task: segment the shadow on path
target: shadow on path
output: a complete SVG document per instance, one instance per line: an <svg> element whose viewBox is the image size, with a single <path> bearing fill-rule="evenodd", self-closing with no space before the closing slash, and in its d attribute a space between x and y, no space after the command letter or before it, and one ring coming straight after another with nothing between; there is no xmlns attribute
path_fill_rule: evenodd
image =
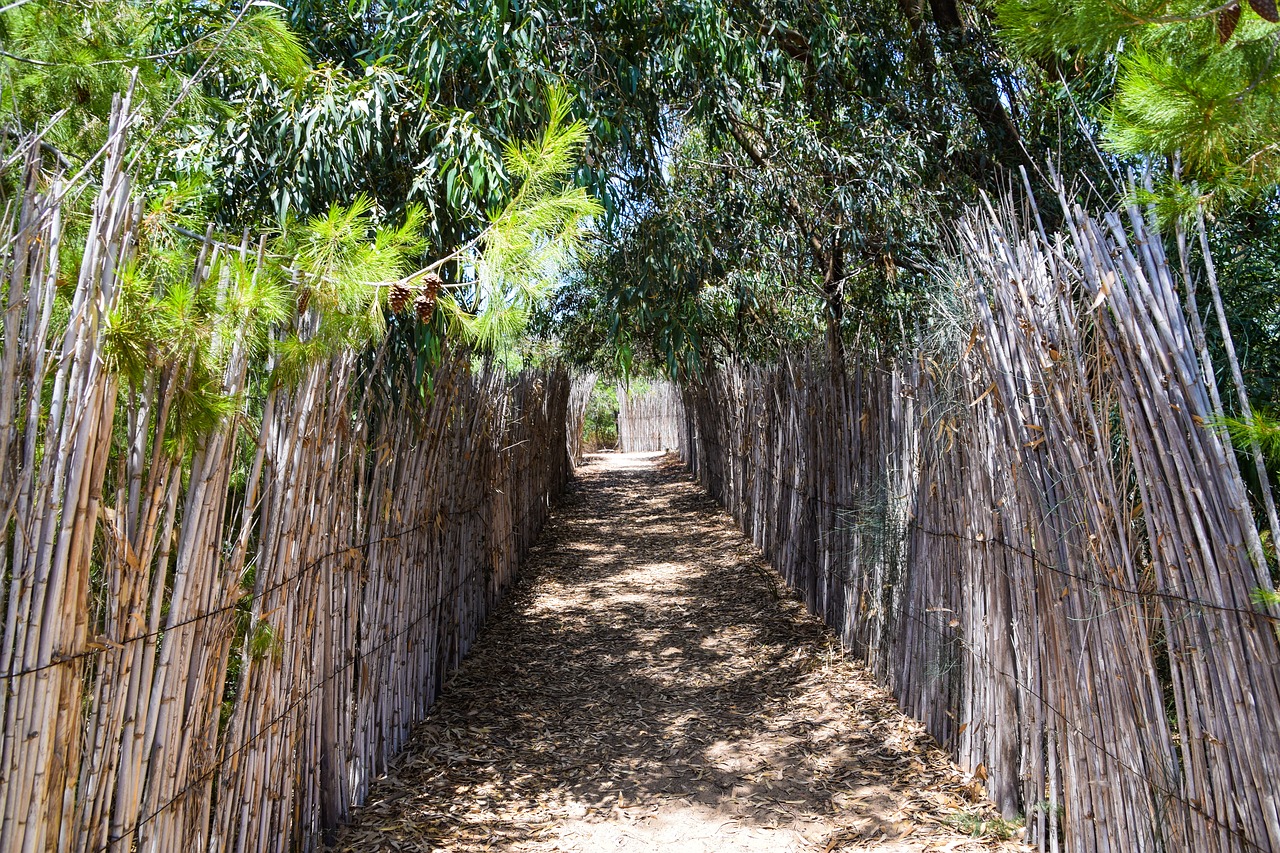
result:
<svg viewBox="0 0 1280 853"><path fill-rule="evenodd" d="M676 851L702 851L975 850L991 846L954 833L955 814L987 814L966 780L931 741L857 665L842 658L837 639L793 600L724 513L675 466L649 454L592 456L527 562L522 581L493 617L405 751L340 836L339 850Z"/></svg>

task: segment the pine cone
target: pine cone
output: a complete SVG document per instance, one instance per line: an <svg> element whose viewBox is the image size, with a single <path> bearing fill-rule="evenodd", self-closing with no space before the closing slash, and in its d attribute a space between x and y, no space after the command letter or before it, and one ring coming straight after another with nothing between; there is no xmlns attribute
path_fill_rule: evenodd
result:
<svg viewBox="0 0 1280 853"><path fill-rule="evenodd" d="M401 312L409 302L413 294L413 290L406 284L398 281L391 285L389 293L389 305L392 312L397 313Z"/></svg>
<svg viewBox="0 0 1280 853"><path fill-rule="evenodd" d="M432 318L436 306L438 293L443 284L442 280L436 273L429 273L423 280L423 287L414 302L414 307L420 322L427 323Z"/></svg>
<svg viewBox="0 0 1280 853"><path fill-rule="evenodd" d="M431 299L434 301L443 283L441 278L436 273L429 273L424 279L424 286Z"/></svg>
<svg viewBox="0 0 1280 853"><path fill-rule="evenodd" d="M419 292L414 302L414 307L418 318L422 323L426 323L430 321L434 313L436 302L435 295L431 292L429 288L425 288Z"/></svg>
<svg viewBox="0 0 1280 853"><path fill-rule="evenodd" d="M1223 10L1217 16L1216 24L1220 43L1225 44L1235 31L1241 15L1241 7L1237 4Z"/></svg>
<svg viewBox="0 0 1280 853"><path fill-rule="evenodd" d="M300 317L305 314L311 297L311 293L310 288L303 287L300 291L297 298L297 313Z"/></svg>
<svg viewBox="0 0 1280 853"><path fill-rule="evenodd" d="M1249 4L1256 13L1265 20L1271 23L1276 23L1280 22L1280 10L1278 10L1275 0L1249 0Z"/></svg>

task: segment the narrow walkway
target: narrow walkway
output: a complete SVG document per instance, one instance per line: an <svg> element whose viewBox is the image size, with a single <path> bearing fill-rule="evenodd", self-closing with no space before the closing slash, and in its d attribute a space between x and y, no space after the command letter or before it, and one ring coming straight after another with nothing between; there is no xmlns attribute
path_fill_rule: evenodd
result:
<svg viewBox="0 0 1280 853"><path fill-rule="evenodd" d="M980 850L994 845L957 833L990 813L942 752L857 665L842 659L835 637L793 600L724 513L674 465L647 454L593 456L528 562L523 581L496 614L402 757L341 835L339 850L556 851L647 853Z"/></svg>

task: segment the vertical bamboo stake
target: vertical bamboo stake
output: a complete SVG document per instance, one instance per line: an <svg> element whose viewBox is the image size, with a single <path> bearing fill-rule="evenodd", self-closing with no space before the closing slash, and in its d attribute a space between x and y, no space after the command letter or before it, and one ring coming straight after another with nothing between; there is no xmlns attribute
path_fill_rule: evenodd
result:
<svg viewBox="0 0 1280 853"><path fill-rule="evenodd" d="M1242 417L1246 421L1252 421L1253 414L1221 297L1214 264L1207 237L1202 209L1197 208L1197 227L1207 279L1216 316L1218 320L1224 348L1236 391ZM1250 450L1253 459L1273 543L1280 543L1280 522L1263 455L1258 440L1251 441Z"/></svg>

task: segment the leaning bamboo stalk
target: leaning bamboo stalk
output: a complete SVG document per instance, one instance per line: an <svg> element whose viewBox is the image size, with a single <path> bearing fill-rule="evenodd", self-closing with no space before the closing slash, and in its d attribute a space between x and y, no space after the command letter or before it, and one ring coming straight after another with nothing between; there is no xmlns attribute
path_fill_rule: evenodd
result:
<svg viewBox="0 0 1280 853"><path fill-rule="evenodd" d="M6 778L14 780L13 769L25 767L21 783L8 784L3 835L10 848L33 849L59 842L58 828L68 804L63 779L78 760L77 708L79 664L55 665L54 656L80 651L87 636L82 607L75 604L88 585L89 545L105 458L103 432L109 435L115 385L101 370L101 318L114 305L114 253L127 251L127 219L134 210L127 200L127 182L118 176L119 151L113 151L108 164L108 181L97 202L89 233L104 249L88 253L77 290L78 315L74 313L64 343L54 395L55 414L50 418L45 439L57 435L58 465L46 455L30 505L24 500L18 525L24 539L38 543L34 552L24 547L13 574L25 581L6 633L6 656L12 668L38 670L10 681L16 700L6 706L7 732L38 732L17 745L5 743ZM67 419L62 417L58 389L69 389L83 405ZM54 739L65 745L65 759L59 766L49 767ZM57 521L50 506L57 500L70 508ZM114 121L121 120L118 103Z"/></svg>
<svg viewBox="0 0 1280 853"><path fill-rule="evenodd" d="M1242 418L1247 422L1252 421L1253 414L1222 300L1204 222L1203 210L1197 209L1197 228L1206 274L1206 281L1209 287L1214 310L1217 317L1228 364L1230 368ZM1271 531L1273 542L1280 541L1280 521L1261 448L1255 437L1250 444L1250 450L1259 484L1268 525Z"/></svg>

